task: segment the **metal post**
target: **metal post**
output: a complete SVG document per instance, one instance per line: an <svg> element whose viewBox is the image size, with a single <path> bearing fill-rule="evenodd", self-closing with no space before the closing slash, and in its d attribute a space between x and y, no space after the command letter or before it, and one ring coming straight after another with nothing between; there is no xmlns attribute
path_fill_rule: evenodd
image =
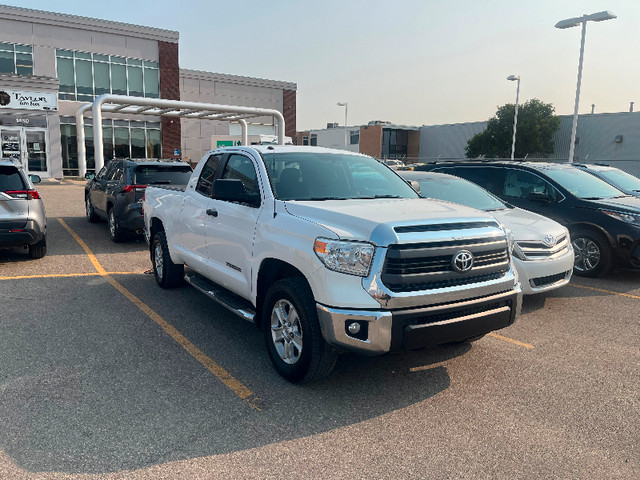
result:
<svg viewBox="0 0 640 480"><path fill-rule="evenodd" d="M104 165L103 133L102 120L102 108L106 95L97 97L92 106L93 120L94 153L95 171L97 174Z"/></svg>
<svg viewBox="0 0 640 480"><path fill-rule="evenodd" d="M240 123L242 130L241 141L241 145L243 146L247 146L248 144L248 126L246 120L242 119L239 119L238 122Z"/></svg>
<svg viewBox="0 0 640 480"><path fill-rule="evenodd" d="M576 94L575 101L571 136L570 143L569 159L568 160L571 164L574 160L575 142L577 127L578 116L579 100L581 84L583 60L584 48L586 32L587 17L585 14L582 21L582 29L580 53L578 71Z"/></svg>
<svg viewBox="0 0 640 480"><path fill-rule="evenodd" d="M345 151L347 148L348 143L347 142L348 138L347 125L347 118L348 104L346 101L344 105L345 107L345 124L344 128L345 132Z"/></svg>
<svg viewBox="0 0 640 480"><path fill-rule="evenodd" d="M518 114L519 89L520 83L520 79L518 76L517 81L517 90L515 107L514 120L513 135L512 144L511 157L511 161L514 161L515 150L516 138L517 118Z"/></svg>
<svg viewBox="0 0 640 480"><path fill-rule="evenodd" d="M80 107L76 113L76 128L77 150L79 176L83 178L86 173L86 147L85 143L84 120L84 113L91 109L92 104L85 104Z"/></svg>

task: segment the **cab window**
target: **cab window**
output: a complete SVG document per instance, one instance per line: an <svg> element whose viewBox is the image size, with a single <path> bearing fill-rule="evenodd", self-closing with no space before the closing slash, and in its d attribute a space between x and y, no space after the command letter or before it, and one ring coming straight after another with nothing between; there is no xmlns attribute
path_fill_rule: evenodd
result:
<svg viewBox="0 0 640 480"><path fill-rule="evenodd" d="M229 156L229 157L222 176L223 179L237 179L241 181L248 195L254 196L259 194L259 190L255 168L251 159L243 155L233 154Z"/></svg>
<svg viewBox="0 0 640 480"><path fill-rule="evenodd" d="M217 171L221 163L221 155L211 155L208 159L202 170L195 189L200 194L211 197L213 181Z"/></svg>

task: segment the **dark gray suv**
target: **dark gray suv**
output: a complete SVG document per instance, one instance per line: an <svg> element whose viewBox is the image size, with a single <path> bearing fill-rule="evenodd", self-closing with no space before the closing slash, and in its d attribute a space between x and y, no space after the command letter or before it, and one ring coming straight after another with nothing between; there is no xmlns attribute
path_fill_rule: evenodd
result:
<svg viewBox="0 0 640 480"><path fill-rule="evenodd" d="M46 254L46 220L45 207L38 191L34 188L33 183L40 183L40 177L36 175L27 175L20 163L11 159L0 159L0 248L24 247L28 249L31 258L43 258Z"/></svg>

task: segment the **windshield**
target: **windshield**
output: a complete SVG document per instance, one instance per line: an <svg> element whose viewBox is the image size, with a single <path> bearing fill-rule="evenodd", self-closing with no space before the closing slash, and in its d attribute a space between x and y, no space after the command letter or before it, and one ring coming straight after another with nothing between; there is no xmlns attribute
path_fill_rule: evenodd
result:
<svg viewBox="0 0 640 480"><path fill-rule="evenodd" d="M640 178L637 177L621 170L601 170L599 174L614 183L627 190L635 191L640 193Z"/></svg>
<svg viewBox="0 0 640 480"><path fill-rule="evenodd" d="M158 184L186 185L190 178L192 170L189 165L138 165L135 169L135 184L143 185Z"/></svg>
<svg viewBox="0 0 640 480"><path fill-rule="evenodd" d="M551 168L544 171L546 175L557 182L572 194L579 198L586 199L592 199L611 198L626 195L622 192L604 181L588 173L577 169Z"/></svg>
<svg viewBox="0 0 640 480"><path fill-rule="evenodd" d="M507 205L479 186L461 178L442 176L443 177L419 178L416 179L420 186L420 192L421 196L457 203L485 211L507 209Z"/></svg>
<svg viewBox="0 0 640 480"><path fill-rule="evenodd" d="M289 153L267 153L263 155L272 189L277 199L284 200L310 200L315 201L341 199L388 198L418 198L417 193L390 169L373 158L364 156L318 152L293 152Z"/></svg>

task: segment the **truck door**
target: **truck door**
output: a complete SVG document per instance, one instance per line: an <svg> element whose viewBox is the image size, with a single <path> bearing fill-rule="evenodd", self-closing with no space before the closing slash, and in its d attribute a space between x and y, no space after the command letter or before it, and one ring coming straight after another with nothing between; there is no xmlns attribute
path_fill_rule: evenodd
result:
<svg viewBox="0 0 640 480"><path fill-rule="evenodd" d="M215 192L207 208L206 225L207 256L209 261L209 270L212 279L235 293L245 296L250 292L252 259L256 228L260 215L263 211L263 203L257 170L253 160L247 154L233 153L228 156L221 178L226 179L238 179L242 182L246 192L250 194L256 194L261 197L260 205L251 205L219 200L215 198Z"/></svg>
<svg viewBox="0 0 640 480"><path fill-rule="evenodd" d="M212 199L212 188L214 179L221 174L220 168L222 164L222 155L211 155L207 160L200 174L196 183L189 182L186 189L178 221L174 223L176 230L176 236L172 242L186 261L187 265L205 276L209 276L207 254L208 256L207 242L205 229L208 219L206 212Z"/></svg>

